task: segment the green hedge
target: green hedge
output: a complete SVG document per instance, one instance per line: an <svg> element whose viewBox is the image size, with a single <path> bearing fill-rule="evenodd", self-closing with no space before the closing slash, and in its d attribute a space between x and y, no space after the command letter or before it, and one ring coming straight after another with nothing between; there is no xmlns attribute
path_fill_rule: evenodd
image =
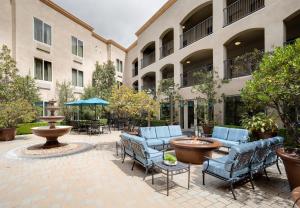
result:
<svg viewBox="0 0 300 208"><path fill-rule="evenodd" d="M17 129L17 135L21 135L30 134L32 133L31 128L36 127L42 126L46 126L49 124L45 122L36 122L34 123L28 123L18 124Z"/></svg>
<svg viewBox="0 0 300 208"><path fill-rule="evenodd" d="M151 122L151 126L167 126L168 124L169 123L165 120L152 120ZM147 127L148 125L148 121L146 120L144 120L140 122L140 126L143 127Z"/></svg>

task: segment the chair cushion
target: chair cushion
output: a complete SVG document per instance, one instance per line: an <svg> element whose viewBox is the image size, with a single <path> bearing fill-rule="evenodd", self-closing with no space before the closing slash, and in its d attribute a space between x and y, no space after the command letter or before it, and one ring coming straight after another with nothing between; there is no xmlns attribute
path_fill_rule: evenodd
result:
<svg viewBox="0 0 300 208"><path fill-rule="evenodd" d="M223 147L226 147L231 148L232 146L239 145L239 142L232 141L220 139L214 138L209 138L212 140L216 141L221 142Z"/></svg>
<svg viewBox="0 0 300 208"><path fill-rule="evenodd" d="M212 137L215 138L220 139L227 140L228 132L228 128L215 126L213 130Z"/></svg>
<svg viewBox="0 0 300 208"><path fill-rule="evenodd" d="M142 127L141 126L140 131L141 136L147 139L155 139L157 138L156 134L155 127Z"/></svg>
<svg viewBox="0 0 300 208"><path fill-rule="evenodd" d="M163 153L151 148L147 148L149 149L147 150L149 155L148 154L148 158L144 158L138 155L136 155L136 159L143 164L144 167L152 165L154 162L158 162L163 161Z"/></svg>
<svg viewBox="0 0 300 208"><path fill-rule="evenodd" d="M165 138L170 137L170 134L168 126L158 126L160 127L155 127L156 134L157 138Z"/></svg>
<svg viewBox="0 0 300 208"><path fill-rule="evenodd" d="M213 160L216 160L220 162L218 162L211 160L209 162L209 167L208 165L208 161L205 161L203 164L203 170L206 170L214 174L222 177L226 179L230 179L230 170L226 170L225 165L228 160L228 156L226 156L219 158ZM233 172L232 177L233 178L238 178L243 175L249 172L249 168L245 168L238 171Z"/></svg>
<svg viewBox="0 0 300 208"><path fill-rule="evenodd" d="M227 140L239 142L239 141L243 141L244 142L248 140L249 134L248 130L243 129L229 128Z"/></svg>
<svg viewBox="0 0 300 208"><path fill-rule="evenodd" d="M162 140L158 139L148 139L150 140L146 140L146 144L149 146L153 147L154 146L160 146L161 145L162 146L164 144Z"/></svg>
<svg viewBox="0 0 300 208"><path fill-rule="evenodd" d="M184 135L180 136L172 136L171 139L188 139L188 137Z"/></svg>
<svg viewBox="0 0 300 208"><path fill-rule="evenodd" d="M159 138L160 141L161 139L164 143L165 144L170 144L170 142L172 139L172 137L167 137L169 138Z"/></svg>
<svg viewBox="0 0 300 208"><path fill-rule="evenodd" d="M172 125L168 127L169 129L170 135L171 137L182 136L182 131L180 125Z"/></svg>

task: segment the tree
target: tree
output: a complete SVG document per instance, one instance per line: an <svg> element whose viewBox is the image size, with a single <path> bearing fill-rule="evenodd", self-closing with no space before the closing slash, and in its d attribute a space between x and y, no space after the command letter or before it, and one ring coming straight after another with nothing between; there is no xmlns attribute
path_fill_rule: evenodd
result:
<svg viewBox="0 0 300 208"><path fill-rule="evenodd" d="M69 102L74 101L75 98L73 92L73 88L70 82L63 81L62 83L57 82L56 84L56 88L58 95L58 105L61 109L60 108L60 113L65 116L65 120L70 122L72 114L73 110L72 108L66 106L65 103Z"/></svg>
<svg viewBox="0 0 300 208"><path fill-rule="evenodd" d="M214 121L213 110L213 106L217 103L218 103L222 102L221 97L222 96L218 97L217 94L216 89L220 88L221 86L221 82L219 79L218 73L215 71L202 70L198 72L195 72L193 75L197 84L192 87L192 92L195 92L199 94L197 98L198 102L207 108L206 109L207 115L202 118L198 117L202 125L210 124ZM197 115L199 116L199 112Z"/></svg>
<svg viewBox="0 0 300 208"><path fill-rule="evenodd" d="M174 83L174 79L170 78L168 79L162 79L159 84L158 90L158 94L160 97L160 101L165 101L169 103L170 103L170 124L173 124L174 116L174 107L175 101L180 99L181 97L179 93L179 85Z"/></svg>
<svg viewBox="0 0 300 208"><path fill-rule="evenodd" d="M5 128L16 127L17 123L22 122L28 122L33 120L36 116L36 112L33 106L35 102L39 100L38 90L33 79L29 76L22 77L16 73L18 72L15 61L10 55L10 51L7 46L3 45L0 54L0 117L0 128Z"/></svg>
<svg viewBox="0 0 300 208"><path fill-rule="evenodd" d="M116 82L115 79L115 67L113 63L114 62L109 61L100 66L98 62L96 64L96 69L94 73L93 74L93 85L95 92L94 92L96 96L104 99L108 99Z"/></svg>
<svg viewBox="0 0 300 208"><path fill-rule="evenodd" d="M264 107L275 109L284 125L287 129L288 133L296 142L300 143L298 128L299 122L295 113L300 107L300 55L300 40L298 39L295 44L276 48L273 53L265 54L258 70L253 73L252 79L247 82L241 94L243 100L249 108L253 110Z"/></svg>
<svg viewBox="0 0 300 208"><path fill-rule="evenodd" d="M147 116L148 124L150 127L150 122L153 116L157 114L159 103L153 99L144 91L140 92L136 92L132 89L124 85L119 87L114 85L111 96L109 100L110 104L109 107L112 112L119 118L128 118L132 120L140 120L146 114ZM132 124L133 127L136 124ZM128 128L131 129L133 128Z"/></svg>

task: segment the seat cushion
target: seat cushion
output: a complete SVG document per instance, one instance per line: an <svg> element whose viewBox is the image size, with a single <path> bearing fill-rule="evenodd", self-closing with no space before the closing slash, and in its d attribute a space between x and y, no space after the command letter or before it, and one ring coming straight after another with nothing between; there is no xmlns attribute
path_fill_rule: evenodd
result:
<svg viewBox="0 0 300 208"><path fill-rule="evenodd" d="M147 147L148 146L152 147L155 146L162 146L164 144L162 140L158 139L150 139L146 140Z"/></svg>
<svg viewBox="0 0 300 208"><path fill-rule="evenodd" d="M165 144L170 144L170 142L172 139L172 137L167 137L169 138L159 138L160 141L161 139L164 143Z"/></svg>
<svg viewBox="0 0 300 208"><path fill-rule="evenodd" d="M239 142L239 141L244 142L246 142L248 140L249 134L248 130L243 129L229 128L228 133L228 135L227 140Z"/></svg>
<svg viewBox="0 0 300 208"><path fill-rule="evenodd" d="M220 139L214 138L210 138L215 141L221 142L223 147L226 147L231 148L232 146L239 145L239 142L231 141Z"/></svg>
<svg viewBox="0 0 300 208"><path fill-rule="evenodd" d="M157 138L166 138L170 137L170 134L168 126L158 126L160 127L155 127L156 134Z"/></svg>
<svg viewBox="0 0 300 208"><path fill-rule="evenodd" d="M228 128L215 126L213 130L212 137L215 138L220 139L227 140L228 132Z"/></svg>
<svg viewBox="0 0 300 208"><path fill-rule="evenodd" d="M180 125L172 125L168 127L169 129L170 135L171 137L182 136L182 131Z"/></svg>
<svg viewBox="0 0 300 208"><path fill-rule="evenodd" d="M141 126L140 131L141 136L147 139L156 139L157 137L155 127L142 127Z"/></svg>
<svg viewBox="0 0 300 208"><path fill-rule="evenodd" d="M222 177L226 179L230 179L230 171L226 170L225 165L228 160L228 156L226 156L212 160L209 161L209 167L208 165L208 161L205 161L203 164L203 170L205 170L214 174ZM233 172L232 177L233 178L238 178L243 175L249 172L249 168L245 168L238 171ZM216 161L213 160L218 160ZM218 161L220 162L217 162Z"/></svg>

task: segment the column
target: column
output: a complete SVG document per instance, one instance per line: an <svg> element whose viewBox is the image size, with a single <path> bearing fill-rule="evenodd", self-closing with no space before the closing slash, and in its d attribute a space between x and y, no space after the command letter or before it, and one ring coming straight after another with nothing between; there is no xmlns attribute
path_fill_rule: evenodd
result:
<svg viewBox="0 0 300 208"><path fill-rule="evenodd" d="M273 51L275 47L282 46L285 41L286 41L286 31L285 26L283 21L278 21L280 22L273 22L273 23L266 26L265 29L265 51Z"/></svg>

